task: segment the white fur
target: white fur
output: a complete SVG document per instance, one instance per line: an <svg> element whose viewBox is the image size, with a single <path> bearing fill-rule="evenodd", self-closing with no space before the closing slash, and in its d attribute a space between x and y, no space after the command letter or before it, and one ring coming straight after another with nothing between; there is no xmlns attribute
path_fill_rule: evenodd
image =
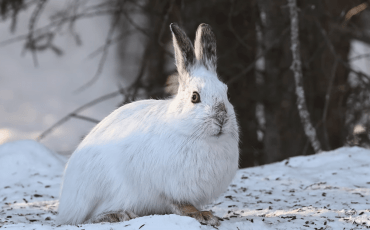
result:
<svg viewBox="0 0 370 230"><path fill-rule="evenodd" d="M233 107L229 102L226 95L227 89L226 85L219 81L216 74L199 65L193 71L186 76L186 83L180 82L178 94L171 99L163 100L145 100L131 103L117 109L96 126L86 137L78 147L71 157L66 167L62 186L57 223L62 224L78 224L91 221L100 214L105 212L124 211L132 212L138 215L159 214L172 212L171 202L184 202L192 204L198 208L210 202L224 192L234 176L238 167L238 128ZM217 135L221 128L215 124L214 116L216 103L224 103L227 111L227 120L222 128L222 135ZM202 102L195 104L190 101L193 91L198 91Z"/></svg>

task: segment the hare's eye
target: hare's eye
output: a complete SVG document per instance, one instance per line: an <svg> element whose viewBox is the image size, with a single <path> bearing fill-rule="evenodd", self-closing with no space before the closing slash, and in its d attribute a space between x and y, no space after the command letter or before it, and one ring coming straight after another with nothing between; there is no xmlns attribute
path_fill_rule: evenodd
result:
<svg viewBox="0 0 370 230"><path fill-rule="evenodd" d="M199 103L200 101L200 96L198 92L193 92L191 99L191 102L194 103Z"/></svg>

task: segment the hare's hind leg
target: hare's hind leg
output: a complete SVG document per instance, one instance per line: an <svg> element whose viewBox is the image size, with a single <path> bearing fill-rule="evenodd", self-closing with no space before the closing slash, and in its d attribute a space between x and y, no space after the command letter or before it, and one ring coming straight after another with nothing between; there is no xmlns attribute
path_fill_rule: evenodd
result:
<svg viewBox="0 0 370 230"><path fill-rule="evenodd" d="M93 223L106 222L110 222L110 223L127 221L133 219L137 217L137 215L132 212L128 211L118 211L116 212L105 212L101 214L94 218L91 222Z"/></svg>
<svg viewBox="0 0 370 230"><path fill-rule="evenodd" d="M180 204L173 202L171 206L175 214L192 217L199 221L200 223L215 226L219 226L220 224L218 217L214 216L210 211L200 211L196 209L193 205L189 204Z"/></svg>

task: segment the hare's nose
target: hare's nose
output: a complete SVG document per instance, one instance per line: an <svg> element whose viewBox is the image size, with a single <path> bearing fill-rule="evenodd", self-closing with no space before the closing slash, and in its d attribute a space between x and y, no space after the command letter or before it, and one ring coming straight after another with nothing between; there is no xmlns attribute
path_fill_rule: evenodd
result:
<svg viewBox="0 0 370 230"><path fill-rule="evenodd" d="M227 113L226 108L224 103L219 103L214 107L215 113L215 118L219 124L219 125L223 126L223 125L226 121Z"/></svg>
<svg viewBox="0 0 370 230"><path fill-rule="evenodd" d="M222 102L217 104L216 104L214 108L216 113L216 114L220 113L224 113L222 112L226 113L227 111L226 112L226 107L224 103Z"/></svg>
<svg viewBox="0 0 370 230"><path fill-rule="evenodd" d="M216 116L216 120L217 120L219 126L222 127L224 124L226 120L225 116Z"/></svg>

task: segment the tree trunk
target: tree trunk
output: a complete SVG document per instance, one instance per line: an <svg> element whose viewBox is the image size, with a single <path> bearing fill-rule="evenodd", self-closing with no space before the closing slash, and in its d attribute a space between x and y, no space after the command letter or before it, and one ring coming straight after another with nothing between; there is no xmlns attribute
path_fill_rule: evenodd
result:
<svg viewBox="0 0 370 230"><path fill-rule="evenodd" d="M348 72L343 66L339 65L335 75L331 92L325 121L329 138L325 139L322 119L325 106L325 99L333 70L335 59L327 47L315 21L317 21L327 29L329 24L334 22L334 16L340 17L339 9L348 9L349 1L317 1L299 1L300 15L300 45L303 67L303 84L308 108L313 124L318 131L318 137L321 143L325 143L324 149L336 148L344 144L343 129L344 125L345 103L347 96L346 84ZM283 43L269 51L265 58L265 66L264 101L266 121L266 128L264 138L264 149L265 163L281 160L291 156L303 154L311 154L315 152L309 145L300 121L297 108L293 75L289 69L292 59L289 48L289 40L285 39ZM289 24L289 13L284 0L273 1L259 0L258 4L261 14L263 37L263 42L266 47L278 38ZM338 53L344 61L348 55L349 39L342 39L338 34L330 33L330 39Z"/></svg>
<svg viewBox="0 0 370 230"><path fill-rule="evenodd" d="M310 115L307 108L305 97L305 93L303 85L303 80L301 59L300 50L299 33L299 29L298 8L295 0L288 0L290 15L291 44L291 48L293 61L290 69L293 71L295 83L295 88L297 99L297 106L302 124L307 138L308 138L313 148L316 153L321 152L321 145L317 138L316 131L312 125ZM327 106L324 110L323 120L326 116ZM327 101L329 101L329 92L326 96ZM333 70L332 79L336 73ZM330 92L332 84L331 83L328 90Z"/></svg>
<svg viewBox="0 0 370 230"><path fill-rule="evenodd" d="M287 62L288 56L288 53L283 49L287 47L282 44L274 47L264 56L265 64L263 94L263 102L265 110L265 116L266 122L263 142L264 146L264 162L268 163L283 159L284 155L282 149L284 145L284 137L288 131L287 126L288 121L285 119L290 116L288 115L291 104L291 101L287 92L288 87L287 84L291 85L291 80L287 79L286 72L289 67L289 63ZM265 0L256 1L259 7L262 29L262 41L265 49L275 42L275 40L281 37L287 25L287 18L283 11L281 6L287 3L282 0L271 1ZM286 43L287 39L283 39L284 43Z"/></svg>

